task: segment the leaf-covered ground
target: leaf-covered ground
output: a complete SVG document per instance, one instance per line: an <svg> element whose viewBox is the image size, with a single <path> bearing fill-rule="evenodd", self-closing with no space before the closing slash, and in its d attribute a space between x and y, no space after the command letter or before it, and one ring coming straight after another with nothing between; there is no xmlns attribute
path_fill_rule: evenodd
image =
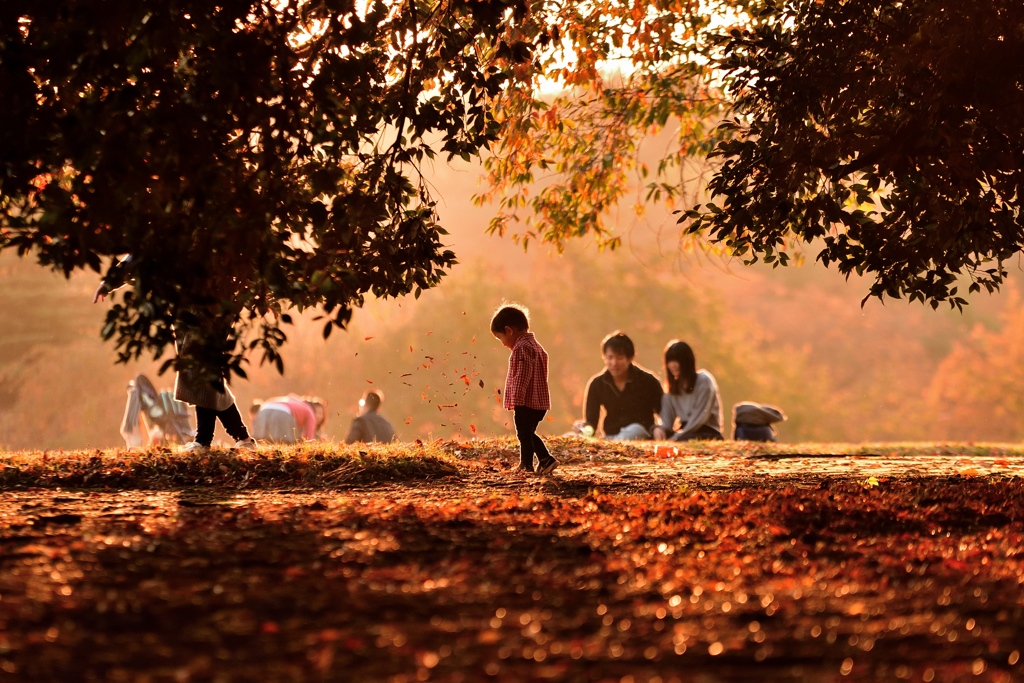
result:
<svg viewBox="0 0 1024 683"><path fill-rule="evenodd" d="M516 457L512 440L359 448L328 446L189 457L167 452L20 453L0 455L0 681L645 681L1007 681L1024 679L1024 449L1014 446L920 444L761 446L727 443L637 448L570 439L550 440L563 464L552 478L513 476L506 470Z"/></svg>

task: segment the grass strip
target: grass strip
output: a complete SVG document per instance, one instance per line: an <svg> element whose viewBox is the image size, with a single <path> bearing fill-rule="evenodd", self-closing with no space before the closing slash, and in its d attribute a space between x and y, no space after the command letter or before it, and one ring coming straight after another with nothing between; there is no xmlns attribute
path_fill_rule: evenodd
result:
<svg viewBox="0 0 1024 683"><path fill-rule="evenodd" d="M274 489L304 487L327 487L395 481L424 480L460 475L453 458L435 445L374 445L348 446L333 444L312 444L295 446L264 447L255 452L213 448L205 455L184 454L161 447L139 451L107 450L51 452L21 452L0 455L0 489L39 487L48 488L170 489L197 486L238 489Z"/></svg>
<svg viewBox="0 0 1024 683"><path fill-rule="evenodd" d="M184 454L164 447L130 452L121 449L0 453L0 490L32 487L53 488L170 489L199 486L235 489L330 488L379 483L438 479L469 475L480 461L509 467L518 461L518 444L513 436L480 440L401 443L384 445L316 443L292 446L264 446L255 452L215 448L205 455ZM901 457L920 456L1016 458L1024 456L1024 445L959 443L773 444L729 441L673 443L638 442L626 443L571 437L547 437L550 451L564 464L591 462L638 462L683 456L778 460L847 457Z"/></svg>

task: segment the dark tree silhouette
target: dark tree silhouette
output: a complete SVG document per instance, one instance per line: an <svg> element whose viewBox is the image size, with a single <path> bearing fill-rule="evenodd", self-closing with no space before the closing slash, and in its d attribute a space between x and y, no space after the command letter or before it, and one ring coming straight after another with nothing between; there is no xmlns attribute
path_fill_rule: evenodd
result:
<svg viewBox="0 0 1024 683"><path fill-rule="evenodd" d="M824 264L835 264L843 274L867 274L875 278L868 295L964 305L957 276L969 274L971 291L996 289L1007 275L1003 263L1024 247L1024 38L1024 4L1014 0L968 0L957 4L935 0L851 0L844 2L793 1L769 5L749 28L733 30L724 41L720 67L728 71L736 116L723 127L732 137L719 143L713 154L722 160L710 184L714 202L684 215L691 231L701 231L752 259L785 264L788 254L781 250L788 241L809 243Z"/></svg>
<svg viewBox="0 0 1024 683"><path fill-rule="evenodd" d="M253 351L280 367L288 310L321 307L326 315L324 334L345 325L366 295L399 296L434 286L456 259L441 243L444 234L419 168L437 153L468 158L494 139L499 129L484 103L505 85L504 65L529 56L529 49L503 41L506 29L522 19L526 7L516 0L371 3L363 10L350 0L247 0L15 1L0 3L0 249L13 249L67 275L85 267L103 273L112 287L128 283L108 312L102 335L115 340L122 362L148 352L158 357L173 340L173 326L216 330L228 340L202 345L202 357L176 360L177 368L195 362L216 375L243 374L242 363Z"/></svg>

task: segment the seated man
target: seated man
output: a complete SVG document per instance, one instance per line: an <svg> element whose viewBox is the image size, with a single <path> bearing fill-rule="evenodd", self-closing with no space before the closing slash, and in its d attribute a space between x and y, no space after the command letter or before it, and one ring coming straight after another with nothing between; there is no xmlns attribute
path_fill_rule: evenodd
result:
<svg viewBox="0 0 1024 683"><path fill-rule="evenodd" d="M704 369L698 370L693 350L687 343L673 339L666 347L664 354L664 362L666 382L666 393L663 397L660 424L654 428L654 439L678 441L703 440L723 440L720 394L717 383L711 373ZM674 429L678 421L679 430Z"/></svg>
<svg viewBox="0 0 1024 683"><path fill-rule="evenodd" d="M252 417L254 439L276 443L293 444L317 438L317 417L311 404L295 395L291 395L270 399L260 404L255 404L249 409Z"/></svg>
<svg viewBox="0 0 1024 683"><path fill-rule="evenodd" d="M584 402L584 420L574 423L574 429L588 435L596 434L602 406L606 412L603 424L604 437L611 440L633 440L650 439L655 422L655 415L659 413L663 394L661 384L656 377L633 363L635 348L631 338L617 330L606 337L601 345L606 371L592 377L587 386Z"/></svg>
<svg viewBox="0 0 1024 683"><path fill-rule="evenodd" d="M344 443L370 442L389 443L394 440L395 432L390 422L377 412L384 398L379 390L368 390L360 401L360 414L354 420Z"/></svg>

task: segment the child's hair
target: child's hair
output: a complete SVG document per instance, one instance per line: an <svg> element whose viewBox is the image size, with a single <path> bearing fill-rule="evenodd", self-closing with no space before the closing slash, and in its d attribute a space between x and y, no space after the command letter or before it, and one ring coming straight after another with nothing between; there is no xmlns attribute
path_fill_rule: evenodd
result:
<svg viewBox="0 0 1024 683"><path fill-rule="evenodd" d="M616 330L605 337L602 341L601 345L602 355L606 354L609 350L618 355L622 355L631 360L635 357L635 348L631 339L619 330Z"/></svg>
<svg viewBox="0 0 1024 683"><path fill-rule="evenodd" d="M360 404L374 411L378 409L383 400L383 393L379 390L373 389L375 390L367 390L364 394Z"/></svg>
<svg viewBox="0 0 1024 683"><path fill-rule="evenodd" d="M512 304L504 304L496 311L491 320L490 329L492 333L501 332L507 327L511 328L518 331L529 331L529 314L528 309L518 304Z"/></svg>
<svg viewBox="0 0 1024 683"><path fill-rule="evenodd" d="M249 411L250 419L254 418L258 414L262 408L263 401L259 399L254 399L249 407Z"/></svg>
<svg viewBox="0 0 1024 683"><path fill-rule="evenodd" d="M672 339L667 345L664 352L665 373L667 381L668 393L673 394L692 393L695 386L697 374L695 357L691 348L687 343ZM680 366L680 375L677 380L668 369L669 361L677 361Z"/></svg>

